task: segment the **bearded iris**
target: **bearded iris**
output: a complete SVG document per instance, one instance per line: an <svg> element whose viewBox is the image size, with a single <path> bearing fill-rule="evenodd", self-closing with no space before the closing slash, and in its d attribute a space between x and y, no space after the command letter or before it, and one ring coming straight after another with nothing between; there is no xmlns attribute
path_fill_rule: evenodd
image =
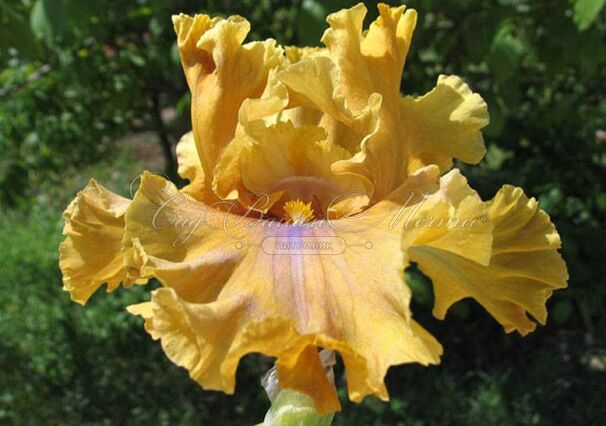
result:
<svg viewBox="0 0 606 426"><path fill-rule="evenodd" d="M390 366L413 362L425 365L438 363L443 349L437 340L413 319L410 309L411 292L404 279L404 270L413 262L432 280L435 297L434 315L442 320L450 306L463 298L474 298L509 332L529 333L547 318L545 303L555 289L566 287L567 271L559 252L560 238L546 213L520 189L505 185L491 200L484 203L453 164L454 159L475 165L486 154L481 131L488 123L487 105L457 76L440 76L434 89L419 98L399 94L402 73L416 21L415 11L379 5L379 17L363 32L366 9L361 5L329 15L322 48L281 47L272 40L243 43L251 26L243 17L174 16L173 20L184 73L192 95L192 130L178 143L179 174L190 182L181 190L160 176L144 172L133 200L120 197L93 181L68 205L60 261L64 286L74 300L83 304L105 282L109 291L157 278L163 286L151 293L151 301L129 307L130 312L145 318L145 327L173 362L188 369L190 376L205 388L233 393L239 358L255 351L275 358L280 385L310 395L320 413L339 410L339 400L321 362L318 348L338 351L344 363L350 400L358 402L368 395L389 399L383 378ZM266 248L273 242L297 249L279 253ZM402 220L402 209L412 209L417 220Z"/></svg>

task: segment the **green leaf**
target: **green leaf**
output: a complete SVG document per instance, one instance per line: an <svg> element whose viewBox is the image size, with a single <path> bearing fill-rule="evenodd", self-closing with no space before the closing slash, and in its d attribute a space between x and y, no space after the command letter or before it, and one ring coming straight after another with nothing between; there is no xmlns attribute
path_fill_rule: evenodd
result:
<svg viewBox="0 0 606 426"><path fill-rule="evenodd" d="M487 99L487 103L489 107L490 123L484 131L486 135L495 138L501 135L505 127L507 120L507 113L501 101L496 98L491 96ZM499 165L495 167L498 169L501 166Z"/></svg>
<svg viewBox="0 0 606 426"><path fill-rule="evenodd" d="M472 14L464 21L461 33L465 44L465 47L470 59L475 62L478 62L485 58L491 47L491 41L493 38L495 30L495 18L493 15L479 14Z"/></svg>
<svg viewBox="0 0 606 426"><path fill-rule="evenodd" d="M606 0L576 0L574 7L574 14L573 19L579 30L582 31L588 29L597 18L601 10L606 4Z"/></svg>
<svg viewBox="0 0 606 426"><path fill-rule="evenodd" d="M405 273L406 282L412 291L414 300L422 306L433 306L433 295L430 280L425 276L415 267L411 267L406 270Z"/></svg>
<svg viewBox="0 0 606 426"><path fill-rule="evenodd" d="M513 77L521 63L525 50L524 43L513 34L511 29L508 25L504 25L497 33L493 40L488 59L489 66L493 72L497 81L501 83L506 81Z"/></svg>
<svg viewBox="0 0 606 426"><path fill-rule="evenodd" d="M72 0L67 2L67 13L69 16L69 22L70 26L78 27L84 30L89 30L89 24L103 12L103 6L99 0Z"/></svg>
<svg viewBox="0 0 606 426"><path fill-rule="evenodd" d="M574 306L572 302L568 299L564 299L556 302L552 309L551 314L554 320L557 324L561 324L566 322L571 316L574 310Z"/></svg>
<svg viewBox="0 0 606 426"><path fill-rule="evenodd" d="M65 28L67 19L67 9L63 0L37 0L32 9L30 17L30 24L33 32L38 38L43 40L49 45L53 45L57 38L61 36Z"/></svg>
<svg viewBox="0 0 606 426"><path fill-rule="evenodd" d="M24 55L29 56L33 56L35 49L35 41L26 19L18 13L14 13L5 17L2 21L0 27L0 48L3 51L10 47L14 48Z"/></svg>
<svg viewBox="0 0 606 426"><path fill-rule="evenodd" d="M327 12L326 7L318 1L312 0L304 0L297 18L297 33L300 44L312 46L319 44L321 36L326 26L325 19Z"/></svg>

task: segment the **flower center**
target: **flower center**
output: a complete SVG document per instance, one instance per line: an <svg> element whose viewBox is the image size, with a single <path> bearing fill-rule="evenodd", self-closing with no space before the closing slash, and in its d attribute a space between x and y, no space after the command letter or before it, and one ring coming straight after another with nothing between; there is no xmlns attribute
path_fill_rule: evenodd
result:
<svg viewBox="0 0 606 426"><path fill-rule="evenodd" d="M295 225L299 225L314 220L314 211L311 206L311 202L306 204L302 200L297 199L286 202L283 206L284 217L287 222Z"/></svg>

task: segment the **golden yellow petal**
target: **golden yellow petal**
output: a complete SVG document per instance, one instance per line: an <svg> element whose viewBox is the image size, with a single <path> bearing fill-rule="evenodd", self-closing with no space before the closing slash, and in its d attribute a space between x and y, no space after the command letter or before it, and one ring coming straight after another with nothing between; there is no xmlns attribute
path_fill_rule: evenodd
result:
<svg viewBox="0 0 606 426"><path fill-rule="evenodd" d="M328 57L320 56L300 61L283 69L278 73L278 77L289 89L291 101L290 107L302 105L313 108L330 115L336 119L348 125L353 124L354 116L345 105L346 101L344 97L338 93L338 72L333 62Z"/></svg>
<svg viewBox="0 0 606 426"><path fill-rule="evenodd" d="M222 151L234 136L240 108L244 99L261 97L265 87L270 69L284 61L282 49L272 40L242 44L250 29L249 22L240 17L231 17L227 19L211 19L205 15L188 16L180 15L172 17L178 40L178 44L184 70L192 95L192 122L194 134L204 173L208 180L212 181L214 168Z"/></svg>
<svg viewBox="0 0 606 426"><path fill-rule="evenodd" d="M538 208L538 204L534 198L528 199L521 188L505 185L499 190L495 196L488 204L490 217L495 223L495 239L493 247L493 254L498 254L510 252L525 252L557 249L561 247L561 241L559 235L547 214Z"/></svg>
<svg viewBox="0 0 606 426"><path fill-rule="evenodd" d="M177 42L183 67L188 84L191 90L196 86L198 80L213 71L214 66L211 55L207 52L196 47L198 41L203 34L210 29L213 24L213 20L207 15L198 15L190 16L183 14L172 16L172 20L177 37Z"/></svg>
<svg viewBox="0 0 606 426"><path fill-rule="evenodd" d="M334 162L349 157L349 153L341 147L324 142L326 135L323 129L313 126L296 128L289 122L281 122L268 128L259 128L252 136L254 143L240 153L240 168L244 185L250 191L270 194L279 191L285 193L289 199L300 199L310 203L316 197L322 207L326 207L337 196L350 191L364 192L363 182L354 176L337 176L332 173L331 166Z"/></svg>
<svg viewBox="0 0 606 426"><path fill-rule="evenodd" d="M326 45L334 62L338 66L344 94L353 109L361 109L370 95L375 92L381 94L389 108L396 107L404 64L412 39L412 34L416 25L416 13L413 9L404 12L405 6L391 8L384 4L378 4L379 16L371 25L365 36L362 32L363 21L367 11L365 6L361 3L349 9L345 9L328 16L327 21L330 26L323 35L322 40Z"/></svg>
<svg viewBox="0 0 606 426"><path fill-rule="evenodd" d="M403 69L410 46L417 19L416 10L405 10L405 6L401 6L392 8L385 4L378 4L379 16L371 25L361 44L361 52L367 59L374 78L375 90L387 97L399 92Z"/></svg>
<svg viewBox="0 0 606 426"><path fill-rule="evenodd" d="M469 187L465 179L456 168L440 178L440 190L430 195L422 204L419 210L412 213L407 219L402 238L404 248L408 250L411 259L415 262L419 252L423 252L430 256L435 252L444 252L451 253L484 265L489 264L493 239L492 233L493 225L489 218L487 208L476 192Z"/></svg>
<svg viewBox="0 0 606 426"><path fill-rule="evenodd" d="M271 70L263 93L259 99L247 99L243 102L239 112L239 119L235 135L223 151L214 170L213 191L222 199L237 199L251 192L245 188L242 179L240 156L242 151L249 149L253 142L252 138L248 134L252 128L262 128L276 122L279 115L289 103L288 93L285 87L276 76L275 70Z"/></svg>
<svg viewBox="0 0 606 426"><path fill-rule="evenodd" d="M494 199L485 204L490 222L494 226L492 247L484 249L484 253L491 253L488 263L468 255L468 245L457 251L455 238L448 246L437 247L419 242L408 242L410 259L418 263L420 269L433 280L435 298L434 315L443 319L449 307L458 300L472 296L509 332L516 330L523 335L533 331L537 325L528 318L527 312L543 325L547 315L545 303L555 289L565 287L568 276L564 262L557 250L560 246L558 235L546 214L538 208L536 201L525 196L521 189L505 186L497 194ZM473 215L480 213L479 208Z"/></svg>
<svg viewBox="0 0 606 426"><path fill-rule="evenodd" d="M317 347L311 342L300 351L293 351L280 358L278 365L277 363L278 376L281 386L295 390L310 395L315 395L316 406L318 413L323 413L339 411L341 407L333 385L330 383L320 359ZM307 374L301 374L304 370Z"/></svg>
<svg viewBox="0 0 606 426"><path fill-rule="evenodd" d="M326 137L323 129L316 127L295 128L291 123L282 122L268 128L260 128L256 134L252 135L254 142L248 149L241 153L241 164L242 178L246 188L253 191L269 193L278 190L277 186L281 180L291 177L300 176L312 176L316 173L326 172L326 167L322 170L317 170L328 163L328 173L330 173L330 160L326 160L323 164L317 165L313 163L324 159L311 158L314 147L320 147L317 143Z"/></svg>
<svg viewBox="0 0 606 426"><path fill-rule="evenodd" d="M403 282L404 257L401 248L402 222L392 226L383 218L399 207L399 195L376 205L360 218L341 219L324 226L275 227L277 222L255 219L237 223L239 217L217 211L191 199L175 198L176 188L159 176L144 174L133 204L126 215L126 239L131 238L133 251L139 250L141 263L128 265L140 269L140 274L157 276L166 288L156 292L152 299L151 318L149 307L135 309L148 318L146 327L153 337L161 339L167 355L176 363L185 367L203 387L232 392L238 360L250 351L278 357L277 363L288 385L310 393L322 411L336 409L328 388L305 381L305 374L296 367L311 356L310 346L329 348L339 351L344 359L351 400L358 401L370 393L387 400L388 395L383 382L386 371L392 365L409 362L437 363L441 352L440 345L413 321L409 310L410 292ZM429 168L408 180L401 193L435 188L438 168ZM278 243L310 243L314 248L309 253L293 252L279 253ZM205 218L190 234L179 218ZM308 379L317 381L316 371Z"/></svg>
<svg viewBox="0 0 606 426"><path fill-rule="evenodd" d="M198 153L193 134L191 131L181 137L176 147L176 151L178 166L178 173L181 178L189 180L189 184L180 190L203 202L205 180L204 173Z"/></svg>
<svg viewBox="0 0 606 426"><path fill-rule="evenodd" d="M378 115L381 104L381 97L376 93L369 96L363 108L358 112L354 113L349 107L346 99L342 93L342 88L339 81L339 72L335 65L327 56L314 56L289 66L280 71L277 77L288 87L290 102L288 107L321 112L323 115L316 116L314 121L309 120L308 124L319 125L327 130L330 142L341 146L353 154L359 151L361 143L370 133L374 132L378 124Z"/></svg>
<svg viewBox="0 0 606 426"><path fill-rule="evenodd" d="M451 168L453 157L474 165L481 160L486 152L480 129L488 125L489 117L486 104L482 98L471 90L458 76L442 76L438 78L437 86L425 95L415 98L408 96L401 99L401 118L408 154L408 172L412 173L417 169L429 164L437 164L443 172Z"/></svg>
<svg viewBox="0 0 606 426"><path fill-rule="evenodd" d="M278 374L281 386L306 393L314 397L318 410L322 413L340 410L340 405L334 388L330 383L320 362L317 350L317 336L300 336L286 319L272 319L249 323L242 327L235 326L242 315L238 310L245 301L199 305L183 302L172 289L161 289L152 293L152 302L131 306L127 309L133 314L143 316L146 329L154 339L160 339L164 350L171 361L189 370L190 376L207 389L223 391L230 394L234 392L235 384L234 375L240 358L249 353L260 352L277 358Z"/></svg>
<svg viewBox="0 0 606 426"><path fill-rule="evenodd" d="M325 56L329 54L325 48L315 47L305 47L291 46L287 46L284 48L287 59L291 63L295 63L312 56Z"/></svg>
<svg viewBox="0 0 606 426"><path fill-rule="evenodd" d="M416 22L416 12L412 10L404 13L404 7L390 8L385 5L379 5L380 16L371 26L366 35L362 35L362 27L366 9L362 3L350 9L340 11L331 15L327 19L330 25L322 39L329 50L331 59L337 66L339 73L339 91L346 100L348 107L356 114L365 108L371 95L381 97L381 107L379 111L379 128L361 142L359 151L352 159L340 162L332 168L338 174L349 173L364 176L374 187L374 199L379 200L398 186L407 174L405 148L400 122L399 89L402 72Z"/></svg>
<svg viewBox="0 0 606 426"><path fill-rule="evenodd" d="M257 121L248 123L226 149L215 172L216 193L223 198L234 199L240 197L242 203L257 199L246 195L252 193L269 195L268 202L257 206L255 210L266 211L283 196L287 199L299 199L309 202L316 200L320 205L320 209L324 214L331 200L344 193L355 191L357 203L364 206L369 203L365 193L364 181L355 176L337 176L331 171L332 163L351 157L345 149L326 140L326 133L322 128L315 126L294 127L293 123L280 121L273 125ZM340 203L339 212L345 212L345 203Z"/></svg>
<svg viewBox="0 0 606 426"><path fill-rule="evenodd" d="M127 279L121 245L124 232L124 215L131 201L109 191L92 178L89 183L68 206L63 215L65 222L63 233L68 237L60 244L60 257L59 264L63 277L64 290L70 292L71 299L83 305L102 284L107 283L107 291L114 291L122 281L126 285L132 285L133 281ZM140 284L146 281L138 280Z"/></svg>
<svg viewBox="0 0 606 426"><path fill-rule="evenodd" d="M325 32L321 41L327 46L331 58L339 68L344 92L347 96L352 108L362 109L362 104L375 90L371 72L364 56L361 51L363 23L367 11L364 4L360 3L349 9L344 9L329 15L326 19L330 26Z"/></svg>

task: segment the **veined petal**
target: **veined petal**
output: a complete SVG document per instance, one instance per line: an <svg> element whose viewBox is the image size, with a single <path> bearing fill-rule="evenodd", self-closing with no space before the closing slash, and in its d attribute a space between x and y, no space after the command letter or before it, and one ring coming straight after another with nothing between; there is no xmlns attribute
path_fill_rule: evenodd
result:
<svg viewBox="0 0 606 426"><path fill-rule="evenodd" d="M417 19L416 10L405 10L405 6L391 7L385 4L378 4L379 16L371 25L361 44L361 52L366 58L373 73L375 90L387 97L399 92L403 69L410 46Z"/></svg>
<svg viewBox="0 0 606 426"><path fill-rule="evenodd" d="M155 338L161 339L168 356L178 364L186 367L197 381L207 388L233 391L235 370L241 357L250 351L275 356L285 385L311 394L320 410L334 410L336 398L327 396L330 391L326 386L315 386L308 380L317 380L316 374L303 374L300 369L302 357L313 357L312 347L324 347L339 351L344 359L351 400L358 401L370 393L384 399L388 396L382 380L389 366L406 362L437 363L441 352L440 345L413 321L408 308L411 293L402 281L404 260L400 240L403 222L392 225L384 218L400 207L400 196L377 204L360 217L333 221L332 226L308 227L275 227L276 223L252 218L239 222L239 217L223 213L188 198L175 199L176 188L161 177L145 174L126 218L126 238L133 236L132 244L138 248L142 262L129 266L140 269L140 274L157 276L166 288L154 294L151 304L134 309L147 317L147 328ZM329 252L293 253L275 253L275 241L331 244ZM418 172L400 191L436 190L437 167ZM185 229L175 226L184 218L206 218L184 240ZM372 323L381 323L380 329L367 326Z"/></svg>
<svg viewBox="0 0 606 426"><path fill-rule="evenodd" d="M330 168L332 174L341 176L338 180L344 182L361 182L364 186L363 191L365 199L370 200L375 189L374 183L369 179L370 175L349 170L343 171L353 154L359 152L369 139L375 136L378 130L380 120L381 96L375 92L368 98L366 106L358 113L351 112L344 97L341 93L337 67L328 57L314 56L289 66L278 73L278 77L288 88L291 109L285 111L285 116L300 124L317 125L327 131L326 148L340 154L333 158ZM360 205L360 201L364 206L369 203L358 198L353 205L342 204L332 209L331 213L337 216L354 212Z"/></svg>
<svg viewBox="0 0 606 426"><path fill-rule="evenodd" d="M181 178L189 180L190 183L181 189L184 192L203 202L205 180L200 158L198 154L193 132L191 131L181 137L176 147L176 151L178 166L178 173Z"/></svg>
<svg viewBox="0 0 606 426"><path fill-rule="evenodd" d="M509 332L516 330L523 335L535 330L536 324L528 318L526 311L542 324L546 323L546 313L545 303L555 289L565 287L568 276L564 262L557 250L560 246L559 238L547 215L539 209L535 200L527 198L519 188L504 186L493 199L486 204L488 216L493 227L493 240L490 248L485 248L483 252L492 254L487 264L466 255L466 250L458 252L448 247L437 248L427 244L413 242L409 247L408 252L411 260L417 262L421 270L433 280L435 298L434 315L442 320L451 305L462 298L473 297Z"/></svg>
<svg viewBox="0 0 606 426"><path fill-rule="evenodd" d="M107 283L107 291L114 291L122 281L126 285L131 285L135 282L145 284L145 280L133 280L127 279L121 245L124 232L124 215L131 201L108 190L91 178L89 183L68 206L63 215L65 222L63 233L68 237L60 244L60 259L59 263L63 278L64 290L70 292L71 299L83 305L102 284Z"/></svg>
<svg viewBox="0 0 606 426"><path fill-rule="evenodd" d="M275 184L282 179L298 176L312 176L316 173L330 172L330 160L324 161L320 158L313 158L314 154L320 154L320 147L318 143L327 137L324 130L318 127L306 127L296 128L289 122L282 122L274 126L260 128L252 135L253 143L242 153L241 164L242 178L246 187L252 191L269 193L275 191ZM319 168L324 164L323 171ZM314 152L314 146L319 148Z"/></svg>
<svg viewBox="0 0 606 426"><path fill-rule="evenodd" d="M441 75L438 79L437 86L426 94L418 98L408 96L401 99L401 116L406 145L408 152L408 173L429 164L437 164L443 172L451 168L453 158L457 158L465 162L475 164L481 160L486 152L482 135L480 130L490 122L486 104L482 98L471 90L459 77Z"/></svg>
<svg viewBox="0 0 606 426"><path fill-rule="evenodd" d="M248 99L242 104L236 136L225 149L215 170L214 191L221 199L240 199L247 206L256 204L257 198L249 196L251 192L268 194L270 198L260 211L267 211L281 196L287 185L294 198L306 199L315 194L323 206L329 203L331 198L345 191L364 192L363 182L356 176L335 176L331 170L331 165L337 161L350 158L351 154L332 140L316 143L326 138L326 133L320 127L313 125L300 125L297 129L288 121L278 121L278 114L282 120L299 114L291 114L296 107L307 107L295 98L304 90L297 83L303 83L299 76L317 77L317 82L309 79L305 82L305 87L318 87L325 77L322 72L332 66L329 59L318 56L318 62L305 60L277 73L272 70L263 96L259 99ZM372 112L367 112L353 118L343 105L334 107L342 111L342 119L357 128L373 127ZM319 95L319 102L326 100L326 109L332 102L332 82L329 77L323 93ZM304 178L314 179L321 186L292 181L286 182L287 178L299 179ZM353 208L369 204L356 199L355 205L347 204ZM285 82L302 90L286 90ZM344 213L347 207L342 203L336 211ZM321 125L325 126L329 123L322 119ZM304 72L310 67L314 69L310 72ZM330 134L335 135L334 126ZM364 129L360 133L371 131ZM305 192L300 195L293 192ZM309 105L315 106L311 100ZM284 110L288 103L289 109Z"/></svg>
<svg viewBox="0 0 606 426"><path fill-rule="evenodd" d="M173 17L183 67L192 95L192 125L205 176L211 182L214 168L223 149L234 135L238 118L238 112L244 100L248 98L258 98L266 85L269 70L283 61L282 49L272 40L242 44L250 29L249 22L240 17L231 17L227 19L211 19L205 15L197 15L193 17L181 14Z"/></svg>

